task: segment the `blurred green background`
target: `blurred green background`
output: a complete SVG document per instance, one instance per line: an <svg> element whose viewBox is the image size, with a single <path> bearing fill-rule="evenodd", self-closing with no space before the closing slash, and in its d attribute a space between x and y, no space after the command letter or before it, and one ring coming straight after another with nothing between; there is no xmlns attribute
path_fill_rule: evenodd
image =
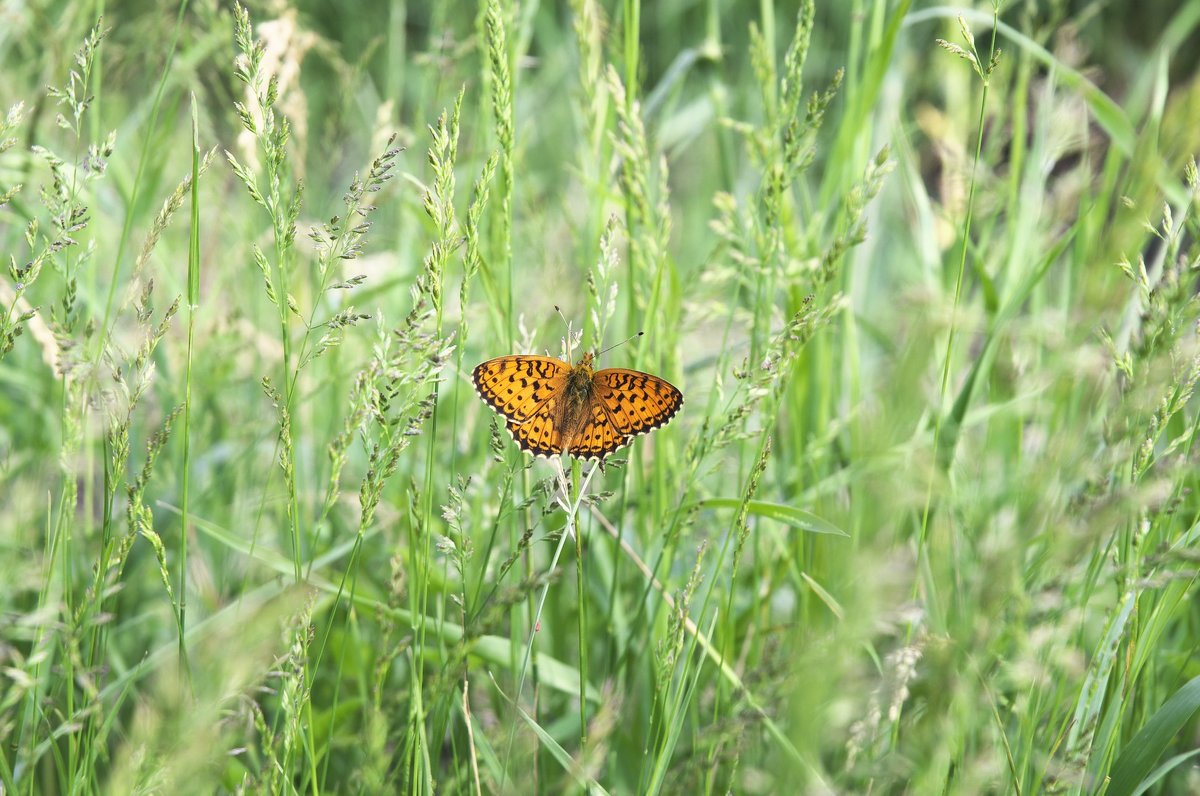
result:
<svg viewBox="0 0 1200 796"><path fill-rule="evenodd" d="M1017 2L950 6L892 0L794 3L703 0L435 3L249 3L240 38L236 6L206 3L7 3L0 7L0 246L10 264L0 294L0 792L1187 793L1199 790L1196 466L1200 229L1194 156L1200 149L1200 2ZM553 463L522 455L469 384L475 363L514 352L562 354L560 307L587 349L647 334L604 355L601 366L642 368L675 382L687 397L681 415L597 468L567 464L563 493Z"/></svg>

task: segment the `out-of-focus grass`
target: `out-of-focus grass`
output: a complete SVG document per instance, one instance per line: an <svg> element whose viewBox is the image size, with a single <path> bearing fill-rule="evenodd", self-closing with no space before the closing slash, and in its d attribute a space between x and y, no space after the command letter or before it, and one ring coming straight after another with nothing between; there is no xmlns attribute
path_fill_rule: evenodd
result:
<svg viewBox="0 0 1200 796"><path fill-rule="evenodd" d="M554 792L1187 792L1196 789L1196 431L1198 234L1195 3L1153 19L1137 5L1004 7L994 35L991 11L893 3L747 4L573 0L566 8L492 0L482 3L184 7L169 17L140 4L13 9L0 32L0 242L11 261L0 296L0 792ZM474 395L466 375L478 360L511 352L561 352L559 306L590 349L645 331L601 363L660 373L685 391L684 412L598 469L528 460Z"/></svg>

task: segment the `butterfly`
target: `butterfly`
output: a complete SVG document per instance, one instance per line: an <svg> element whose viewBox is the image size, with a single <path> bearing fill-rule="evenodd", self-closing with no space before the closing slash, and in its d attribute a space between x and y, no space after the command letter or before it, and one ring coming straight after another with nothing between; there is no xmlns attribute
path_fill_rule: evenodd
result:
<svg viewBox="0 0 1200 796"><path fill-rule="evenodd" d="M528 355L511 355L485 361L474 368L471 378L482 400L507 420L507 428L520 447L538 456L572 455L578 458L600 460L629 443L634 436L646 433L667 423L684 403L682 393L669 382L647 373L619 368L593 369L594 354L588 352L574 367L558 358Z"/></svg>

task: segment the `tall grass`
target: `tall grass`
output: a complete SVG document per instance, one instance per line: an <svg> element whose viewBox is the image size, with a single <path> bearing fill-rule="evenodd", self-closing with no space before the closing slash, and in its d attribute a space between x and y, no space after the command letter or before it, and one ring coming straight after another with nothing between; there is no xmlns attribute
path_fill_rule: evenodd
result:
<svg viewBox="0 0 1200 796"><path fill-rule="evenodd" d="M1200 229L1194 4L1158 14L1120 2L1074 14L1065 4L974 9L894 3L708 3L572 0L568 8L493 0L476 4L240 7L181 5L175 17L74 7L55 23L21 6L0 35L0 243L9 260L0 295L0 793L176 792L651 793L1179 793L1197 790L1197 473ZM529 459L474 394L467 375L478 360L514 352L576 356L631 337L600 364L649 370L680 386L687 401L675 420L598 465Z"/></svg>

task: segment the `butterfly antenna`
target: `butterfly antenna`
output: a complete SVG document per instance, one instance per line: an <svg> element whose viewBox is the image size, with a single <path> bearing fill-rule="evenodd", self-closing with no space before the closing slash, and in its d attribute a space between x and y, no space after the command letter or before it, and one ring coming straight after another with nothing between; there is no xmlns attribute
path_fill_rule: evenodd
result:
<svg viewBox="0 0 1200 796"><path fill-rule="evenodd" d="M635 339L644 335L644 331L638 331L637 333L622 341L608 347L597 353L596 357L598 357L617 347L625 344Z"/></svg>
<svg viewBox="0 0 1200 796"><path fill-rule="evenodd" d="M571 362L572 358L571 352L574 334L573 334L571 322L565 316L558 305L554 305L554 309L563 321L566 327L566 334L563 340L563 347L566 352L566 360Z"/></svg>

